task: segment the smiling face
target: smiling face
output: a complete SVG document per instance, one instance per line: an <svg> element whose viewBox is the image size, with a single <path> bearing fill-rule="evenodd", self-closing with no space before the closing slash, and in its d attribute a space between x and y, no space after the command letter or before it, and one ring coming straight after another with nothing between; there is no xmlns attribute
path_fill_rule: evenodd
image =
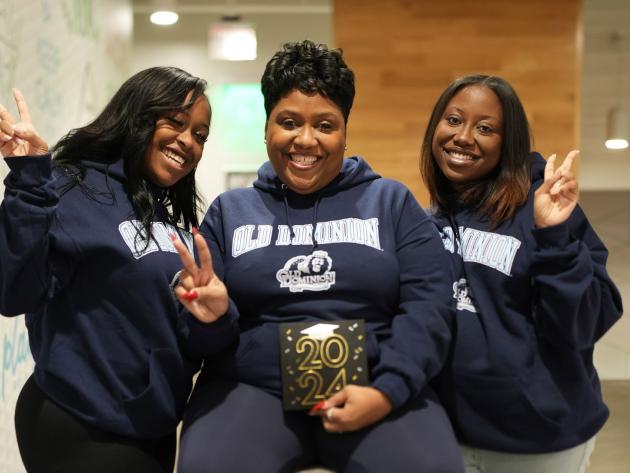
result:
<svg viewBox="0 0 630 473"><path fill-rule="evenodd" d="M501 103L496 94L486 86L472 85L461 89L448 103L433 135L432 146L433 156L442 172L456 190L461 185L479 180L492 171L500 163L503 132L503 111Z"/></svg>
<svg viewBox="0 0 630 473"><path fill-rule="evenodd" d="M346 126L341 110L334 102L318 93L306 94L294 89L279 101L272 110L266 125L266 139L268 156L280 180L290 189L299 194L310 194L323 188L339 174L342 164L346 138Z"/></svg>
<svg viewBox="0 0 630 473"><path fill-rule="evenodd" d="M144 177L159 187L169 187L173 185L193 170L201 158L205 142L208 136L211 113L209 104L205 96L200 96L187 111L175 111L157 119L151 140L145 154L144 167ZM185 104L190 100L192 92L186 97Z"/></svg>

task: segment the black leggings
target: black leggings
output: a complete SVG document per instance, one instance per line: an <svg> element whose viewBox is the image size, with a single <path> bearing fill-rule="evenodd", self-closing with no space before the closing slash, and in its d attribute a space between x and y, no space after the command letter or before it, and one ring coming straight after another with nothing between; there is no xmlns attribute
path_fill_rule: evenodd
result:
<svg viewBox="0 0 630 473"><path fill-rule="evenodd" d="M18 445L22 460L28 473L118 473L172 473L174 465L176 442L176 432L158 439L139 440L114 434L96 428L70 414L46 397L31 376L21 391L16 406L15 423Z"/></svg>

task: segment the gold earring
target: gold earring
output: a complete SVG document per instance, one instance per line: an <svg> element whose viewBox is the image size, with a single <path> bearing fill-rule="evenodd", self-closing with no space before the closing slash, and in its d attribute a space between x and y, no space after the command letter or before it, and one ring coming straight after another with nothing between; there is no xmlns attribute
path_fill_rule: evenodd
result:
<svg viewBox="0 0 630 473"><path fill-rule="evenodd" d="M348 148L346 144L344 147L344 151L347 151Z"/></svg>

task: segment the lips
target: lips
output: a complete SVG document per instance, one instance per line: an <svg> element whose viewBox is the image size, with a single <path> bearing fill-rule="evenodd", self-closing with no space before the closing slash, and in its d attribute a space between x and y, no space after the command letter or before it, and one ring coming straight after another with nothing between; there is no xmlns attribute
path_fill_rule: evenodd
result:
<svg viewBox="0 0 630 473"><path fill-rule="evenodd" d="M311 155L293 154L289 154L289 160L293 163L298 167L302 167L307 168L313 166L320 158L317 156Z"/></svg>
<svg viewBox="0 0 630 473"><path fill-rule="evenodd" d="M460 163L467 163L475 161L478 157L474 155L465 152L453 150L444 149L445 154L448 156L450 162L457 164Z"/></svg>

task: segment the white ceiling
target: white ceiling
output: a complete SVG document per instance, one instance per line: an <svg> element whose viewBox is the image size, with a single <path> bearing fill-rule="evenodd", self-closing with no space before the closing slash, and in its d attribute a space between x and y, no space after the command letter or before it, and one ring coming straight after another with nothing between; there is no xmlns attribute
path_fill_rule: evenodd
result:
<svg viewBox="0 0 630 473"><path fill-rule="evenodd" d="M255 13L259 14L296 13L331 13L331 0L180 0L175 2L178 13L185 14L217 13L224 14ZM144 13L155 8L156 4L165 3L174 3L170 0L132 0L131 2L134 12L139 13Z"/></svg>

